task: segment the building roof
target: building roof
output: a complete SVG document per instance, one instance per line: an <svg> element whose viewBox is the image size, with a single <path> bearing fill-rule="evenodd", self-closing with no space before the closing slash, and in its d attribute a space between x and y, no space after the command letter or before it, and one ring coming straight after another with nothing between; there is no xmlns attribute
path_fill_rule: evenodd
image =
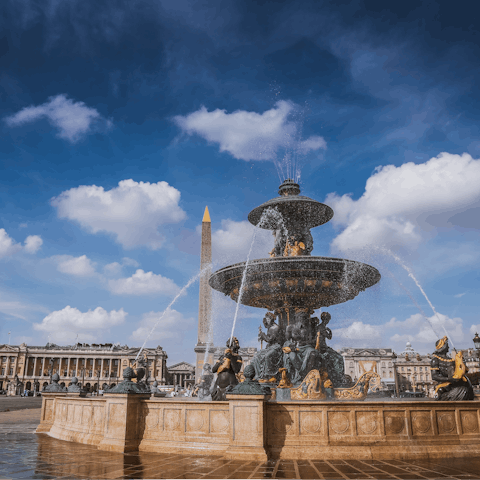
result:
<svg viewBox="0 0 480 480"><path fill-rule="evenodd" d="M170 372L173 370L181 371L182 370L194 370L195 368L195 366L183 361L166 368Z"/></svg>

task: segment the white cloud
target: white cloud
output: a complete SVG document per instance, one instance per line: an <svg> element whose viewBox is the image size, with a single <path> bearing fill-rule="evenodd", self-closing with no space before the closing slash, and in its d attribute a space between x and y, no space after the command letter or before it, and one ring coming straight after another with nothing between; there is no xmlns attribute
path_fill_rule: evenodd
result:
<svg viewBox="0 0 480 480"><path fill-rule="evenodd" d="M141 342L143 343L152 330L156 323L159 322L149 339L159 341L166 339L177 338L182 337L185 331L195 326L195 322L193 318L186 318L179 312L173 309L168 309L160 321L160 318L163 312L151 312L144 314L142 319L139 323L139 327L131 334L130 338L135 341Z"/></svg>
<svg viewBox="0 0 480 480"><path fill-rule="evenodd" d="M408 341L418 344L426 344L433 347L437 339L447 335L455 342L461 342L465 339L463 329L463 323L462 319L458 317L452 318L440 313L431 316L426 319L419 312L412 315L404 321L400 321L395 318L393 318L383 326L386 329L393 329L396 333L389 338L393 342L404 342Z"/></svg>
<svg viewBox="0 0 480 480"><path fill-rule="evenodd" d="M39 235L33 235L29 236L25 239L24 246L20 244L15 242L8 234L5 229L1 228L0 231L0 258L13 255L22 251L29 254L33 254L37 252L40 248L43 243L43 241Z"/></svg>
<svg viewBox="0 0 480 480"><path fill-rule="evenodd" d="M121 273L124 266L129 266L138 267L139 263L133 259L127 257L123 257L122 262L122 263L117 262L113 262L104 266L103 268L106 275L113 276L118 275Z"/></svg>
<svg viewBox="0 0 480 480"><path fill-rule="evenodd" d="M25 243L24 249L26 253L33 254L37 252L39 250L43 243L43 241L40 236L36 235L31 235L26 238L24 243Z"/></svg>
<svg viewBox="0 0 480 480"><path fill-rule="evenodd" d="M26 320L30 317L29 312L37 312L48 313L48 309L40 305L31 304L25 301L12 298L12 292L0 292L0 312L4 315L24 320Z"/></svg>
<svg viewBox="0 0 480 480"><path fill-rule="evenodd" d="M221 228L212 232L212 253L215 260L235 262L245 261L248 255L251 245L255 228L250 222L246 221L237 222L230 219L221 220ZM251 259L268 257L268 252L274 247L274 238L271 231L262 229L257 229L255 240L252 250Z"/></svg>
<svg viewBox="0 0 480 480"><path fill-rule="evenodd" d="M151 183L147 182L136 182L130 179L119 182L118 187L105 191L103 187L82 185L64 192L51 200L51 204L57 208L58 216L79 222L81 226L92 233L105 232L115 235L117 242L127 248L132 248L145 245L152 249L159 249L165 239L159 230L162 225L170 223L177 223L187 216L178 204L180 199L180 192L166 182Z"/></svg>
<svg viewBox="0 0 480 480"><path fill-rule="evenodd" d="M108 282L109 290L113 293L119 295L152 295L154 294L173 295L179 292L179 288L171 279L155 274L152 272L145 272L141 269L138 269L131 277L118 279L119 280L111 280Z"/></svg>
<svg viewBox="0 0 480 480"><path fill-rule="evenodd" d="M467 293L465 292L462 293L454 295L455 298L460 298L462 297Z"/></svg>
<svg viewBox="0 0 480 480"><path fill-rule="evenodd" d="M45 317L41 323L34 323L33 326L35 330L47 333L51 342L65 343L74 341L78 332L79 340L88 341L100 341L100 337L112 327L118 326L124 323L125 319L128 314L122 309L117 311L113 310L108 312L101 307L86 312L82 312L76 308L68 306L61 310L52 312Z"/></svg>
<svg viewBox="0 0 480 480"><path fill-rule="evenodd" d="M337 339L341 338L347 340L367 340L373 342L378 341L381 337L381 329L376 325L366 324L360 321L355 321L347 327L335 329L333 331L333 338Z"/></svg>
<svg viewBox="0 0 480 480"><path fill-rule="evenodd" d="M219 109L209 112L203 105L199 110L184 116L176 116L173 120L182 131L189 135L196 134L210 142L218 144L221 152L229 152L235 159L247 160L275 160L279 149L283 148L298 149L303 154L320 149L326 149L326 142L322 137L313 136L303 141L298 141L299 127L297 123L290 118L299 108L294 103L287 101L279 101L273 108L262 113L250 112L240 110L230 113Z"/></svg>
<svg viewBox="0 0 480 480"><path fill-rule="evenodd" d="M91 276L95 274L95 263L90 260L86 255L75 257L68 255L61 255L59 256L50 257L57 263L57 270L61 272L66 274L75 276L84 277Z"/></svg>
<svg viewBox="0 0 480 480"><path fill-rule="evenodd" d="M379 167L367 181L364 194L357 200L353 200L350 195L339 196L334 193L328 195L326 201L334 210L333 224L344 229L332 242L332 247L337 250L361 249L371 245L415 247L428 237L428 233L433 227L450 226L456 221L454 215L458 215L480 201L480 160L474 160L469 154L457 155L442 153L423 164L406 163L398 167L391 165ZM470 220L472 224L479 221L473 211ZM462 216L462 226L468 226Z"/></svg>
<svg viewBox="0 0 480 480"><path fill-rule="evenodd" d="M9 256L18 252L22 249L21 245L17 243L7 234L6 230L2 228L0 231L0 258L2 257Z"/></svg>
<svg viewBox="0 0 480 480"><path fill-rule="evenodd" d="M53 97L49 97L48 101L40 105L26 107L15 114L4 119L7 125L11 127L21 126L42 119L47 119L58 131L58 136L73 143L77 142L79 139L95 129L111 127L111 121L104 119L96 109L86 106L84 102L75 102L67 97L65 94L60 94Z"/></svg>

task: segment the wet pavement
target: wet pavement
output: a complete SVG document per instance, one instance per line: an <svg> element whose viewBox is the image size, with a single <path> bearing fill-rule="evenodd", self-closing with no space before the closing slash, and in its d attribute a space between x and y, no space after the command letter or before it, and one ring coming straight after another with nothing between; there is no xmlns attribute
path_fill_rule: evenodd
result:
<svg viewBox="0 0 480 480"><path fill-rule="evenodd" d="M429 461L325 461L320 460L255 462L227 460L217 456L204 457L188 455L136 453L126 455L100 451L94 447L52 439L47 435L33 433L39 422L40 409L0 413L0 478L24 478L47 479L54 478L87 479L155 479L175 478L186 479L262 478L347 479L480 479L480 458L448 459Z"/></svg>
<svg viewBox="0 0 480 480"><path fill-rule="evenodd" d="M32 409L41 408L42 401L41 397L28 397L12 396L0 395L0 412L20 410L23 409Z"/></svg>

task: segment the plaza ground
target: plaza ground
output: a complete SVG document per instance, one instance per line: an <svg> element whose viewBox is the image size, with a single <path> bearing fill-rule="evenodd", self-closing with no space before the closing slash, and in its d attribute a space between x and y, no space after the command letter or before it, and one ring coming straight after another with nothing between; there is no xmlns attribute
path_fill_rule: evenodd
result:
<svg viewBox="0 0 480 480"><path fill-rule="evenodd" d="M169 478L190 479L258 478L351 479L463 479L480 479L480 458L448 459L429 461L328 461L317 460L303 461L275 461L266 463L228 460L218 457L208 457L167 454L148 454L142 453L126 455L100 451L94 447L52 439L47 435L34 433L40 419L40 398L0 397L0 479L27 478L43 479L58 478L83 479Z"/></svg>

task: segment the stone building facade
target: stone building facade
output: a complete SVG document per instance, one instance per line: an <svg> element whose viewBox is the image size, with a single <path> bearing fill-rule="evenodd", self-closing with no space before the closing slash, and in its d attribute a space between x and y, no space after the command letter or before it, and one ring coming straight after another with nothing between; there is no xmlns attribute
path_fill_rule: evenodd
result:
<svg viewBox="0 0 480 480"><path fill-rule="evenodd" d="M101 388L115 384L122 380L122 373L129 363L134 361L139 349L117 344L78 344L71 346L60 346L50 343L45 346L28 346L24 344L18 346L0 345L0 389L6 389L6 384L17 376L27 389L33 390L35 382L40 389L49 383L51 374L58 373L60 377L60 382L68 386L72 378L76 376L81 384L91 390L96 390L99 382ZM146 354L149 367L149 380L156 381L160 384L165 384L167 375L167 353L159 346L155 348L146 348L142 351L142 355Z"/></svg>
<svg viewBox="0 0 480 480"><path fill-rule="evenodd" d="M168 372L167 383L171 385L180 386L178 387L185 388L190 384L195 382L195 366L188 363L182 361L167 368Z"/></svg>
<svg viewBox="0 0 480 480"><path fill-rule="evenodd" d="M344 358L345 366L345 373L351 377L353 381L357 380L365 373L372 370L378 374L384 383L394 383L394 360L395 354L391 348L342 348L339 351Z"/></svg>
<svg viewBox="0 0 480 480"><path fill-rule="evenodd" d="M437 383L432 380L430 367L431 363L431 354L422 355L415 351L410 342L407 342L404 351L397 356L395 363L397 378L398 388L400 396L405 391L416 392L423 391L428 396L433 397L434 393L434 387Z"/></svg>

